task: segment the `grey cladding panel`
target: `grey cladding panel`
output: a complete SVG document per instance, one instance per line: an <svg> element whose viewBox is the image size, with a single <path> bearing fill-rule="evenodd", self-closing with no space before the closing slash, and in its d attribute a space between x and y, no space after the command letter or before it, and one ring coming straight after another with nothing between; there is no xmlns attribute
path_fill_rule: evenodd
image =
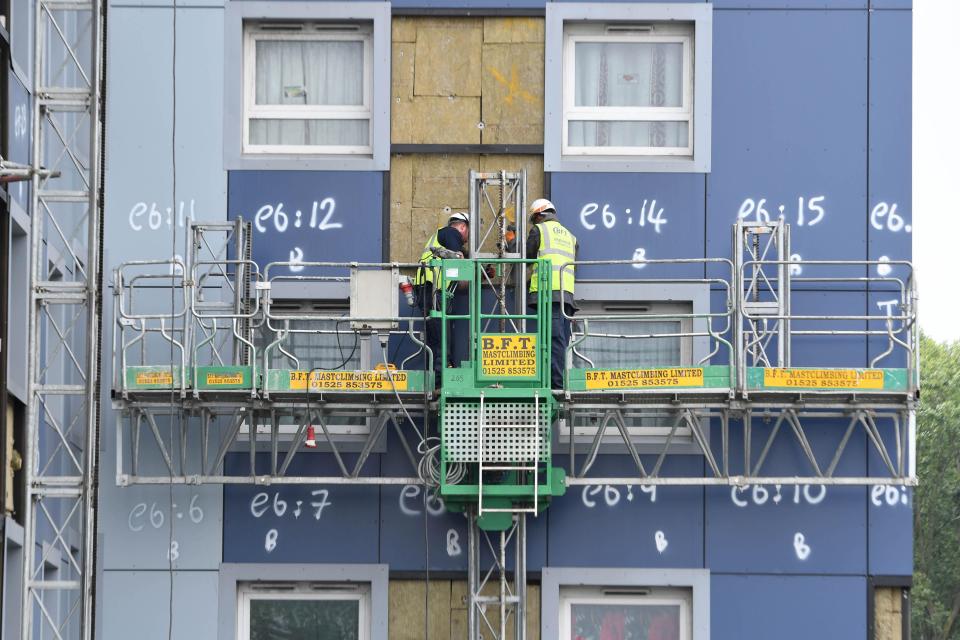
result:
<svg viewBox="0 0 960 640"><path fill-rule="evenodd" d="M220 10L185 9L177 11L176 160L176 198L173 193L172 67L172 11L158 8L119 8L111 10L108 50L110 58L108 84L125 90L108 92L109 125L107 129L106 218L105 245L115 263L132 259L168 258L173 252L183 255L185 222L188 217L208 221L226 218L226 176L222 166L222 132L223 16ZM145 34L150 34L150 46L145 46Z"/></svg>
<svg viewBox="0 0 960 640"><path fill-rule="evenodd" d="M97 637L103 640L128 640L133 637L139 640L191 640L215 638L217 634L218 572L175 572L171 574L165 571L104 571L100 596L104 610L98 614L97 622L99 627ZM170 612L171 584L173 593L172 618Z"/></svg>

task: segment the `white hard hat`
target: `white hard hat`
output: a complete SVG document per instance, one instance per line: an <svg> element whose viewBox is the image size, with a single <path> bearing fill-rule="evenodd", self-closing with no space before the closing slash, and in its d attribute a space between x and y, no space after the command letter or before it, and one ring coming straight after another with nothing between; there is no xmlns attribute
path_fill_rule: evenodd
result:
<svg viewBox="0 0 960 640"><path fill-rule="evenodd" d="M452 213L447 223L451 223L457 221L463 222L469 225L469 217L467 213L460 211Z"/></svg>
<svg viewBox="0 0 960 640"><path fill-rule="evenodd" d="M535 200L530 206L529 211L531 215L543 214L549 211L556 213L556 208L552 202L545 198L541 198Z"/></svg>

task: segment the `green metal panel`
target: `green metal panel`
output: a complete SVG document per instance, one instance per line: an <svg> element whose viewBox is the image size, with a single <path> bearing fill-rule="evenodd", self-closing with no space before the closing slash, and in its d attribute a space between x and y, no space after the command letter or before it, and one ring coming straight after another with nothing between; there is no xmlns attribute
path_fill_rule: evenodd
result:
<svg viewBox="0 0 960 640"><path fill-rule="evenodd" d="M906 369L849 369L827 368L772 368L750 367L747 372L747 389L752 390L813 390L871 392L906 392L908 376Z"/></svg>
<svg viewBox="0 0 960 640"><path fill-rule="evenodd" d="M204 366L196 368L196 389L201 390L211 391L230 390L251 390L253 378L251 366Z"/></svg>
<svg viewBox="0 0 960 640"><path fill-rule="evenodd" d="M132 390L160 390L179 389L181 385L182 368L178 366L162 365L156 366L141 365L137 366L129 366L124 369L126 388ZM190 373L188 369L186 376L186 387L190 388Z"/></svg>

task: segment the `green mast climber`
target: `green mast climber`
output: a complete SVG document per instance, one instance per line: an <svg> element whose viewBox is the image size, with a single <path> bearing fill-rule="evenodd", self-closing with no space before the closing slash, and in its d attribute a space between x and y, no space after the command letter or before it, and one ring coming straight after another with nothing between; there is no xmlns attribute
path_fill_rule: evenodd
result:
<svg viewBox="0 0 960 640"><path fill-rule="evenodd" d="M450 511L461 511L475 505L479 527L486 530L505 530L511 525L515 513L538 513L547 507L552 497L565 493L564 471L551 465L551 428L558 409L550 388L551 297L549 260L485 259L439 259L430 266L439 267L439 289L446 298L432 314L442 320L441 363L447 360L449 322L469 321L469 359L456 367L443 370L439 406L439 425L441 441L441 494ZM501 279L510 269L522 269L537 263L536 277L540 278L535 307L510 314L502 304L484 298L484 291L490 294L492 280L488 273L490 266ZM451 289L469 285L469 310L465 316L450 312ZM495 307L492 313L484 313L484 305Z"/></svg>

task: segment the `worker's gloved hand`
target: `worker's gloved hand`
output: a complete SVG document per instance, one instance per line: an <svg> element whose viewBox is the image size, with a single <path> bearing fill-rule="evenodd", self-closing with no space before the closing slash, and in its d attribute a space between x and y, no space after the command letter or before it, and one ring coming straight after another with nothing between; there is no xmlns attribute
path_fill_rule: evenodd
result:
<svg viewBox="0 0 960 640"><path fill-rule="evenodd" d="M516 233L514 225L510 225L506 231L504 236L505 242L505 250L508 252L516 252Z"/></svg>

